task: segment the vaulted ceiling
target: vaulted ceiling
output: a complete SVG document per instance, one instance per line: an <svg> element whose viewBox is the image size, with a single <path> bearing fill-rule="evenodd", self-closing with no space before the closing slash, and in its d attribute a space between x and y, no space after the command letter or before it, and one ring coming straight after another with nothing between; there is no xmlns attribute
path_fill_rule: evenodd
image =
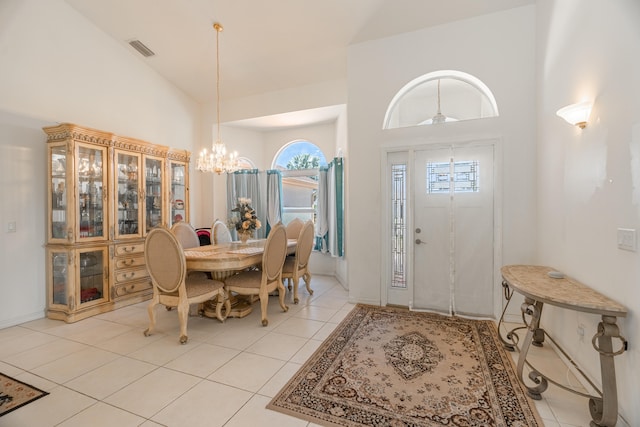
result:
<svg viewBox="0 0 640 427"><path fill-rule="evenodd" d="M122 44L157 72L199 102L208 103L215 101L215 81L216 33L211 24L218 21L224 28L220 40L221 97L226 100L326 81L346 78L347 47L351 44L380 38L533 3L533 0L258 0L64 0L106 33ZM132 40L139 40L156 54L146 59L128 44Z"/></svg>

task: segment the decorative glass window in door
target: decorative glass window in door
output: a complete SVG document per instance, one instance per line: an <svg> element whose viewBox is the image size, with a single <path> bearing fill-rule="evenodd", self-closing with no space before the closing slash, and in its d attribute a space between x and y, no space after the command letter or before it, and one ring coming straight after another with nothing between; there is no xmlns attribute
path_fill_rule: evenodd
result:
<svg viewBox="0 0 640 427"><path fill-rule="evenodd" d="M476 161L457 161L452 164L448 162L427 163L427 194L449 194L451 191L451 183L454 183L453 192L460 193L479 192L479 163ZM453 179L451 173L451 168L453 165Z"/></svg>
<svg viewBox="0 0 640 427"><path fill-rule="evenodd" d="M393 164L391 167L391 181L392 230L391 235L392 267L391 288L407 288L407 283L406 260L407 250L406 243L407 193L406 189L407 185L407 164Z"/></svg>

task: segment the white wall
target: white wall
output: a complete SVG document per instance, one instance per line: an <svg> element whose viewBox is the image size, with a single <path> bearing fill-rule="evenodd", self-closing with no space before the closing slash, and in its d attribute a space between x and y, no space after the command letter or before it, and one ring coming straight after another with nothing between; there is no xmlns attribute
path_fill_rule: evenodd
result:
<svg viewBox="0 0 640 427"><path fill-rule="evenodd" d="M538 211L539 219L538 262L558 269L627 306L629 317L618 322L622 333L629 341L629 351L615 358L616 363L620 412L631 426L640 425L640 392L637 381L640 364L640 326L638 318L640 311L640 257L638 253L617 249L616 228L640 229L640 4L635 0L604 2L596 0L546 0L537 2L538 88ZM600 317L545 307L543 323L596 382L600 383L599 360L590 343ZM594 108L587 128L582 131L569 125L554 114L558 108L582 100L595 100ZM585 328L585 337L581 340L576 331L581 323Z"/></svg>
<svg viewBox="0 0 640 427"><path fill-rule="evenodd" d="M0 328L43 316L45 307L45 262L44 258L46 183L46 139L41 127L59 122L69 122L173 147L194 150L199 137L201 107L148 68L136 53L110 38L61 0L3 0L0 4L0 174L0 266L2 273L0 284ZM7 223L16 220L17 233L6 233ZM194 179L191 188L198 194L198 180Z"/></svg>
<svg viewBox="0 0 640 427"><path fill-rule="evenodd" d="M0 111L0 236L0 272L0 329L7 326L42 317L44 313L45 302L45 269L44 242L46 234L44 208L47 195L45 173L47 166L42 127L46 122ZM7 233L8 222L16 222L16 233Z"/></svg>
<svg viewBox="0 0 640 427"><path fill-rule="evenodd" d="M436 142L496 138L502 141L499 151L503 157L495 160L503 170L504 182L496 183L498 196L502 198L503 210L496 213L503 236L502 264L533 262L536 231L535 198L535 65L535 7L530 6L383 39L351 46L348 53L348 105L349 135L347 219L347 256L350 299L379 305L381 300L382 260L381 235L383 228L381 212L385 205L380 192L382 178L380 168L382 147L414 146ZM493 91L500 111L500 118L451 123L443 126L427 126L381 131L387 106L393 97L406 83L423 74L442 69L460 70L478 77ZM496 292L499 292L500 278L496 277Z"/></svg>

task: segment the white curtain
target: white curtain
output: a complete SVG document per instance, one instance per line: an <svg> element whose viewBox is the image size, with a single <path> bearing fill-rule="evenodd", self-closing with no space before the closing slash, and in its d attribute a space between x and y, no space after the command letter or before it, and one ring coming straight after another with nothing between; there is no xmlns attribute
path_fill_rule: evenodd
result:
<svg viewBox="0 0 640 427"><path fill-rule="evenodd" d="M281 195L282 189L281 176L279 172L274 170L264 171L259 171L256 169L249 169L247 170L242 170L227 174L227 205L228 215L231 216L231 209L235 208L239 198L247 198L251 199L251 206L255 209L258 219L262 222L262 227L256 231L254 238L265 238L268 234L270 230L277 222L281 221L282 215L282 199ZM237 239L237 234L235 230L231 230L233 239Z"/></svg>
<svg viewBox="0 0 640 427"><path fill-rule="evenodd" d="M282 199L282 176L279 170L266 170L266 181L267 195L266 199L267 203L267 234L274 225L282 221L283 202Z"/></svg>
<svg viewBox="0 0 640 427"><path fill-rule="evenodd" d="M343 256L343 220L344 216L343 183L343 158L334 158L326 168L320 168L319 175L319 182L317 202L317 216L315 233L316 235L316 250L323 252L327 252L335 257L339 257Z"/></svg>

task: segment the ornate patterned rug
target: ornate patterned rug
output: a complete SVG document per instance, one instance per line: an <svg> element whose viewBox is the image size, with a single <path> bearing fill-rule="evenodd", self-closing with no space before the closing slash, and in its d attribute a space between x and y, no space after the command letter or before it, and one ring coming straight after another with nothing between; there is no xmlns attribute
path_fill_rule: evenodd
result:
<svg viewBox="0 0 640 427"><path fill-rule="evenodd" d="M544 426L533 403L525 394L518 381L512 359L502 347L494 322L442 316L437 314L412 312L404 309L357 305L298 372L269 404L268 408L322 425L337 426L526 426Z"/></svg>
<svg viewBox="0 0 640 427"><path fill-rule="evenodd" d="M49 394L46 392L31 386L4 374L0 373L0 417L25 405Z"/></svg>

